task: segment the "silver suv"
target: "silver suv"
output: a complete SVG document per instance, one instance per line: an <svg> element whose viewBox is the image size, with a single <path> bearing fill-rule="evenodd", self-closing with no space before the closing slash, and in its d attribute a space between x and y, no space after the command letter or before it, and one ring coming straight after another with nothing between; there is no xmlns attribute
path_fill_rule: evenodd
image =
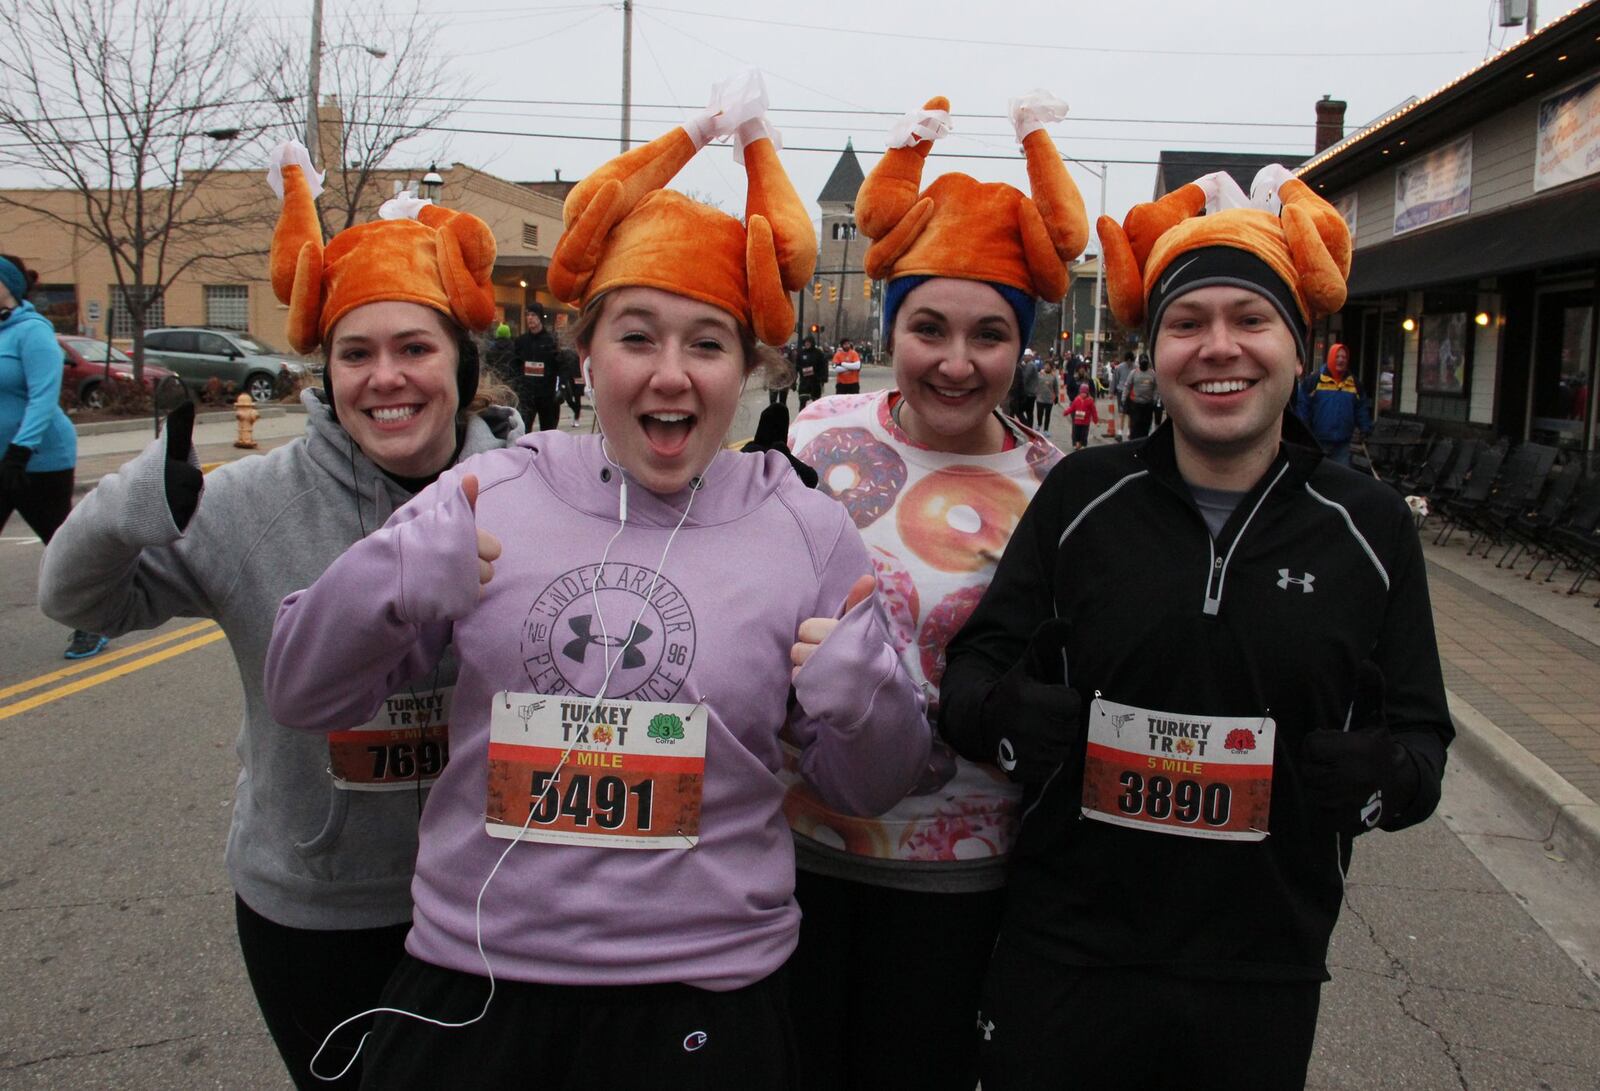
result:
<svg viewBox="0 0 1600 1091"><path fill-rule="evenodd" d="M145 336L146 361L175 371L190 390L199 393L213 377L249 395L259 404L276 398L281 379L298 378L308 374L308 366L303 360L276 350L243 332L199 327L174 327L148 330Z"/></svg>

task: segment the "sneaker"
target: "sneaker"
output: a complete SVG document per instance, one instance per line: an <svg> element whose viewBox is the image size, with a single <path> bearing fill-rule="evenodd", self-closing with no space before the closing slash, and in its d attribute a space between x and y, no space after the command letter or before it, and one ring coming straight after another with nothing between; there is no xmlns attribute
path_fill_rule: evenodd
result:
<svg viewBox="0 0 1600 1091"><path fill-rule="evenodd" d="M75 629L63 657L70 660L85 659L97 655L107 647L109 641L106 636Z"/></svg>

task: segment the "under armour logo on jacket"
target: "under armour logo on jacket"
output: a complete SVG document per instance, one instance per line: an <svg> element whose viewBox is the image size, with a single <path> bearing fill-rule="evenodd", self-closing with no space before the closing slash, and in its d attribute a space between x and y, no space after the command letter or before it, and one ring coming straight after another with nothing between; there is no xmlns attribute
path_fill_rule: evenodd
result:
<svg viewBox="0 0 1600 1091"><path fill-rule="evenodd" d="M977 1023L977 1028L983 1032L983 1037L986 1042L992 1040L992 1032L996 1025L991 1021L984 1020L980 1014Z"/></svg>
<svg viewBox="0 0 1600 1091"><path fill-rule="evenodd" d="M1382 814L1382 794L1381 789L1372 794L1367 802L1362 808L1360 814L1362 822L1366 828L1373 828L1380 821Z"/></svg>
<svg viewBox="0 0 1600 1091"><path fill-rule="evenodd" d="M562 650L564 656L579 663L585 662L588 648L592 645L598 645L609 649L621 647L621 665L625 670L640 667L647 663L644 656L636 647L648 640L654 633L648 628L636 622L626 639L615 636L599 636L591 633L593 615L580 615L569 619L568 625L577 637L565 645Z"/></svg>
<svg viewBox="0 0 1600 1091"><path fill-rule="evenodd" d="M1282 567L1279 571L1278 589L1287 591L1291 585L1298 585L1304 593L1313 593L1315 576L1307 571L1303 577L1294 577L1290 575L1290 570Z"/></svg>

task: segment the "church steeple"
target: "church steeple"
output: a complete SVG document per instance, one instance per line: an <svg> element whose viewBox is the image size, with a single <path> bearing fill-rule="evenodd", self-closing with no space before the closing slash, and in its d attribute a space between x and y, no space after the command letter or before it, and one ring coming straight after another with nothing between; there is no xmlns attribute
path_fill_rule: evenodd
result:
<svg viewBox="0 0 1600 1091"><path fill-rule="evenodd" d="M847 138L846 146L817 199L819 205L825 207L831 204L853 205L858 191L864 180L865 176L854 149L852 140Z"/></svg>

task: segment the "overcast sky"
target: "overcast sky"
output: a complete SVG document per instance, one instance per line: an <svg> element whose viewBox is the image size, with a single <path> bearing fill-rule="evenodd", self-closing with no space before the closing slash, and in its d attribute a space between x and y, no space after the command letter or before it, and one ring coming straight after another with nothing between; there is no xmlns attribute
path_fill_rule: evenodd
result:
<svg viewBox="0 0 1600 1091"><path fill-rule="evenodd" d="M1151 198L1155 159L1162 148L1281 152L1300 159L1312 153L1314 102L1325 93L1348 102L1347 132L1414 95L1424 95L1521 37L1523 30L1497 27L1498 0L1349 0L1344 4L1218 0L1211 10L1167 0L1122 0L1096 5L1058 0L817 0L788 4L751 0L642 0L635 4L632 76L635 138L653 138L702 103L712 82L749 65L763 69L786 150L783 158L802 197L813 203L849 137L870 172L892 117L941 92L952 100L956 130L938 145L927 176L950 169L1026 187L1026 177L1005 112L1008 98L1037 86L1068 101L1073 112L1051 132L1064 154L1093 163L1110 161L1106 211L1120 218L1133 203ZM422 0L424 10L450 20L444 33L449 66L472 86L477 100L455 118L457 128L608 138L604 141L456 132L441 155L514 180L580 176L618 151L622 5L502 0ZM742 172L725 146L702 151L674 183L740 213L744 197ZM260 17L285 25L309 24L310 0L267 0ZM1092 220L1099 210L1099 181L1087 168L1071 166ZM340 11L377 9L377 0L324 0L329 28ZM1539 0L1541 25L1580 5L1570 0ZM442 148L420 141L405 158L424 163Z"/></svg>

